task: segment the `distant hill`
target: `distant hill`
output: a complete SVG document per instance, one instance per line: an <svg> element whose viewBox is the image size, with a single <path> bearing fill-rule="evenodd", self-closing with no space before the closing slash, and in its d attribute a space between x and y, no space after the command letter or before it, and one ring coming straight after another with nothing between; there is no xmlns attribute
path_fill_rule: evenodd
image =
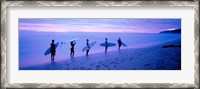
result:
<svg viewBox="0 0 200 89"><path fill-rule="evenodd" d="M162 31L159 33L167 33L180 34L181 33L181 29L177 29L173 30Z"/></svg>

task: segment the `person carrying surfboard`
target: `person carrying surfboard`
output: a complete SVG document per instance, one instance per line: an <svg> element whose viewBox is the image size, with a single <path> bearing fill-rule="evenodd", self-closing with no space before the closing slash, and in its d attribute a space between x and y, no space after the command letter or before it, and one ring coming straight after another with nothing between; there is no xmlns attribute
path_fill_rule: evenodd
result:
<svg viewBox="0 0 200 89"><path fill-rule="evenodd" d="M108 45L107 38L105 38L105 53L107 53Z"/></svg>
<svg viewBox="0 0 200 89"><path fill-rule="evenodd" d="M54 61L54 60L56 49L54 42L54 40L52 40L51 47L51 60Z"/></svg>
<svg viewBox="0 0 200 89"><path fill-rule="evenodd" d="M109 47L111 47L117 45L114 43L109 42L108 43L107 38L105 38L105 42L100 44L100 46L106 47L105 48L105 53L107 53L108 46Z"/></svg>
<svg viewBox="0 0 200 89"><path fill-rule="evenodd" d="M118 43L118 49L119 51L122 44L121 38L119 36Z"/></svg>
<svg viewBox="0 0 200 89"><path fill-rule="evenodd" d="M90 49L89 44L89 40L87 38L86 42L87 40L86 44L88 48L86 52L86 56L88 56L89 50Z"/></svg>
<svg viewBox="0 0 200 89"><path fill-rule="evenodd" d="M74 56L74 47L76 43L75 41L71 41L71 47L70 52L71 50L70 55L70 56Z"/></svg>

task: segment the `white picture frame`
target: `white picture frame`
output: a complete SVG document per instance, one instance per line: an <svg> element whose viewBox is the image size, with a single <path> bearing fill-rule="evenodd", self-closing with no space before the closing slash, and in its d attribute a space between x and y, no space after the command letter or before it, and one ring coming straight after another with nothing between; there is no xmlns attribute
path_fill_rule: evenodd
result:
<svg viewBox="0 0 200 89"><path fill-rule="evenodd" d="M190 88L194 88L198 89L199 87L199 1L2 1L1 4L1 33L1 56L2 60L1 65L1 82L2 88L56 88L60 87L65 88ZM52 8L56 6L65 7L75 6L86 7L92 7L90 6L99 7L97 6L104 7L108 6L113 7L111 6L116 7L122 6L129 7L135 7L150 6L148 7L157 6L176 7L176 6L183 7L191 6L194 7L194 12L195 10L194 17L194 22L195 20L194 27L194 49L195 47L194 54L194 58L196 59L191 59L195 61L194 68L194 78L194 82L193 84L189 83L9 83L7 82L8 76L7 72L9 71L8 68L7 64L8 52L7 48L9 39L7 36L7 28L8 23L7 22L9 18L8 17L9 14L7 13L9 7L25 7L27 6L33 6L38 7L42 6L46 7L50 7Z"/></svg>

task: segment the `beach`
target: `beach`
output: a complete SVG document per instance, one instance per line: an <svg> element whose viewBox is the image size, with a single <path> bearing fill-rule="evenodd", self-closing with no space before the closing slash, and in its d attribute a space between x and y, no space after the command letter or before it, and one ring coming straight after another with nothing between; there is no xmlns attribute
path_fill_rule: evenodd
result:
<svg viewBox="0 0 200 89"><path fill-rule="evenodd" d="M110 51L106 53L103 52L92 54L88 56L83 55L81 56L76 56L69 58L57 59L56 55L55 57L55 61L51 63L51 59L49 59L49 62L32 66L26 67L20 67L19 70L181 70L181 47L172 47L168 46L164 49L163 46L168 45L180 45L181 43L181 39L177 39L172 41L164 42L159 44L138 48L133 48L125 49Z"/></svg>

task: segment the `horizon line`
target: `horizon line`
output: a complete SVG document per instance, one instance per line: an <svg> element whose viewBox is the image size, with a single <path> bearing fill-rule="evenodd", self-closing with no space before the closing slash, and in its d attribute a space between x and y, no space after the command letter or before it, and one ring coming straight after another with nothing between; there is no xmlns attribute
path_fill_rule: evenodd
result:
<svg viewBox="0 0 200 89"><path fill-rule="evenodd" d="M142 33L140 34L145 33L149 33L149 34L153 33L151 34L156 33L161 33L159 32L125 32L127 31L121 32L113 32L109 31L105 32L100 31L100 32L84 31L36 31L24 30L20 30L18 31L31 32L36 32L49 33Z"/></svg>

